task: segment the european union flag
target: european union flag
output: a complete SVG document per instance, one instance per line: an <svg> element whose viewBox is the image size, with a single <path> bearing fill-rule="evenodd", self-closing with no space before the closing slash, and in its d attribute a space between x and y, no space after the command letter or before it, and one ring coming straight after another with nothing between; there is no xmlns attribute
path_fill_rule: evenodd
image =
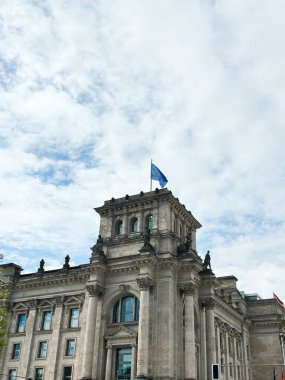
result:
<svg viewBox="0 0 285 380"><path fill-rule="evenodd" d="M163 188L168 182L168 181L164 174L152 163L151 164L151 179L154 180L159 181L161 187Z"/></svg>

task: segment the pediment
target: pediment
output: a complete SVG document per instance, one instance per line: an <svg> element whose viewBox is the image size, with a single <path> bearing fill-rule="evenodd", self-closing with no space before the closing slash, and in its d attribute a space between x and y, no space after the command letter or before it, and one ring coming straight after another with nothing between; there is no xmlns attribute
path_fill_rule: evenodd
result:
<svg viewBox="0 0 285 380"><path fill-rule="evenodd" d="M53 305L52 300L48 301L50 300L41 300L43 301L39 301L38 306L37 304L38 308L44 308L48 307L49 308L53 307Z"/></svg>
<svg viewBox="0 0 285 380"><path fill-rule="evenodd" d="M124 326L119 326L108 333L105 337L107 340L114 339L133 339L137 337L137 333L134 331Z"/></svg>
<svg viewBox="0 0 285 380"><path fill-rule="evenodd" d="M21 311L26 310L24 311L28 310L28 307L23 303L20 302L16 304L12 309L14 311Z"/></svg>
<svg viewBox="0 0 285 380"><path fill-rule="evenodd" d="M71 296L69 297L65 300L64 305L68 306L69 305L81 304L83 301L82 296Z"/></svg>

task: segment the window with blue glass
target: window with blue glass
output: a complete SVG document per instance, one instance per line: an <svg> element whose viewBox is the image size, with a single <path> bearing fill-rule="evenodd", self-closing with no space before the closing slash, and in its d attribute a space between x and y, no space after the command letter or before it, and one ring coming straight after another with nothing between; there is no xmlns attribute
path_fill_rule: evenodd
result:
<svg viewBox="0 0 285 380"><path fill-rule="evenodd" d="M130 228L130 232L132 233L136 233L138 230L138 219L135 217L131 219Z"/></svg>
<svg viewBox="0 0 285 380"><path fill-rule="evenodd" d="M72 366L67 366L63 368L63 380L71 380L72 378Z"/></svg>
<svg viewBox="0 0 285 380"><path fill-rule="evenodd" d="M122 235L123 231L123 224L122 220L118 220L116 223L116 226L115 231L116 235Z"/></svg>
<svg viewBox="0 0 285 380"><path fill-rule="evenodd" d="M26 314L24 313L20 313L22 314L18 314L17 324L16 331L17 332L25 332L26 316Z"/></svg>
<svg viewBox="0 0 285 380"><path fill-rule="evenodd" d="M44 369L42 368L35 368L35 380L43 380L44 378Z"/></svg>
<svg viewBox="0 0 285 380"><path fill-rule="evenodd" d="M69 322L69 328L77 328L79 324L79 308L72 308L70 309Z"/></svg>
<svg viewBox="0 0 285 380"><path fill-rule="evenodd" d="M114 305L113 312L113 323L125 323L137 321L139 320L139 301L136 297L132 296L126 296L121 299Z"/></svg>
<svg viewBox="0 0 285 380"><path fill-rule="evenodd" d="M20 343L17 343L13 344L12 353L12 357L10 357L14 360L18 360L20 357L21 344Z"/></svg>
<svg viewBox="0 0 285 380"><path fill-rule="evenodd" d="M153 227L153 217L150 213L149 215L147 215L145 222L145 227L151 230Z"/></svg>
<svg viewBox="0 0 285 380"><path fill-rule="evenodd" d="M75 354L75 339L68 339L66 342L66 350L65 355L68 356L72 356L72 358Z"/></svg>
<svg viewBox="0 0 285 380"><path fill-rule="evenodd" d="M40 341L38 347L38 353L37 357L42 359L45 358L46 358L47 354L47 343L48 345L47 341Z"/></svg>
<svg viewBox="0 0 285 380"><path fill-rule="evenodd" d="M10 369L8 373L8 380L16 380L17 378L17 370L15 369Z"/></svg>
<svg viewBox="0 0 285 380"><path fill-rule="evenodd" d="M42 326L42 330L51 330L52 311L51 310L47 310L43 312Z"/></svg>

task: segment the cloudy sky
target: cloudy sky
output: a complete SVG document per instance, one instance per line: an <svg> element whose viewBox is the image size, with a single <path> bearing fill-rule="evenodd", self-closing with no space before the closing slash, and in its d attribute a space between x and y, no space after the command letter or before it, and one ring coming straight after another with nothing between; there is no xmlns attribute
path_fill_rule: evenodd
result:
<svg viewBox="0 0 285 380"><path fill-rule="evenodd" d="M284 1L246 0L242 1L228 0L145 0L141 1L125 0L1 0L0 11L0 250L5 255L4 262L17 262L27 271L36 271L41 257L45 258L47 269L59 267L68 252L74 265L87 262L98 233L99 218L92 208L102 205L104 200L149 190L150 158L169 179L168 187L193 213L203 226L198 232L198 250L202 257L207 249L211 249L213 270L218 275L235 275L239 278L238 287L248 293L257 292L264 298L272 297L273 290L284 300L285 242L284 224L285 212L284 185L285 181L284 124L285 84Z"/></svg>

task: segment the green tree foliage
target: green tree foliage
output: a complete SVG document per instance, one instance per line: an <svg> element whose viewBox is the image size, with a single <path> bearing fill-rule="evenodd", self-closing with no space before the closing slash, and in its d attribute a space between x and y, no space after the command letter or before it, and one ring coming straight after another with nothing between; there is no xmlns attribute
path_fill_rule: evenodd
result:
<svg viewBox="0 0 285 380"><path fill-rule="evenodd" d="M0 353L6 342L7 322L7 304L8 306L7 300L9 296L9 289L7 285L5 283L1 282L1 278L0 281Z"/></svg>

